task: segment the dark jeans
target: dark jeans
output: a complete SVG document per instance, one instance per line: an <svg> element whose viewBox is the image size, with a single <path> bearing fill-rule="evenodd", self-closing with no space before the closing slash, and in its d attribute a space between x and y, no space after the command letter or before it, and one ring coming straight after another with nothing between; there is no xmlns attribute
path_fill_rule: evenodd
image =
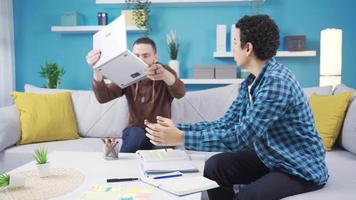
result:
<svg viewBox="0 0 356 200"><path fill-rule="evenodd" d="M318 185L314 183L292 175L276 170L269 170L260 160L253 150L247 150L237 153L223 153L215 155L206 161L204 172L204 176L217 182L220 186L219 188L208 190L209 200L229 200L233 199L244 200L277 200L286 197L298 194L317 190L323 187L323 185ZM243 184L243 187L240 187L238 195L236 197L233 188L233 184Z"/></svg>
<svg viewBox="0 0 356 200"><path fill-rule="evenodd" d="M149 138L146 137L145 134L146 131L143 128L139 127L128 127L130 128L126 128L123 132L123 138L122 136L123 143L121 147L120 152L133 153L134 153L138 150L149 150L154 148L152 143L150 143Z"/></svg>

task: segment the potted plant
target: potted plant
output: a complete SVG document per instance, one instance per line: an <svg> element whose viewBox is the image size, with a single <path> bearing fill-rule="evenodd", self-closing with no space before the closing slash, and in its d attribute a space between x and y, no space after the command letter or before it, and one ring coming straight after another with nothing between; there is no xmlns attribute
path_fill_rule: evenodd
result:
<svg viewBox="0 0 356 200"><path fill-rule="evenodd" d="M176 32L171 31L171 32L168 33L166 37L166 41L168 46L170 58L170 60L168 64L177 74L178 78L179 76L179 63L178 59L177 59L180 46L178 39L176 37Z"/></svg>
<svg viewBox="0 0 356 200"><path fill-rule="evenodd" d="M139 28L144 28L146 29L145 34L147 36L151 30L151 27L149 22L150 16L150 7L151 3L150 0L125 0L127 6L127 10L122 10L122 14L125 14L126 22L127 25L136 26Z"/></svg>
<svg viewBox="0 0 356 200"><path fill-rule="evenodd" d="M40 147L36 149L34 154L34 158L37 164L37 167L39 175L41 178L44 177L48 177L50 173L50 164L48 161L47 153L47 149L43 147Z"/></svg>
<svg viewBox="0 0 356 200"><path fill-rule="evenodd" d="M1 174L0 177L0 189L8 188L12 188L21 187L25 185L25 177L17 175L11 175L11 176L8 174Z"/></svg>
<svg viewBox="0 0 356 200"><path fill-rule="evenodd" d="M65 74L64 68L59 67L56 63L54 63L47 61L45 65L41 65L41 68L39 72L40 76L40 77L45 79L47 83L44 87L49 88L59 88L61 76Z"/></svg>

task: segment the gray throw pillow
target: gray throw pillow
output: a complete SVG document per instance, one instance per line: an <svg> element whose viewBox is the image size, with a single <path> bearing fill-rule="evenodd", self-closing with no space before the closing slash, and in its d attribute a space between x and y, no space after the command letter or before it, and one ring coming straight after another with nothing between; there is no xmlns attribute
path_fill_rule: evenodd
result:
<svg viewBox="0 0 356 200"><path fill-rule="evenodd" d="M334 95L342 93L348 91L353 91L353 94L351 98L350 99L350 104L355 98L356 100L356 89L351 88L346 86L347 85L341 84L339 86L338 84L335 88L333 93Z"/></svg>
<svg viewBox="0 0 356 200"><path fill-rule="evenodd" d="M308 96L308 98L312 95L310 94L316 93L318 95L332 95L332 86L323 86L321 87L313 87L303 88L303 90L307 98Z"/></svg>
<svg viewBox="0 0 356 200"><path fill-rule="evenodd" d="M15 104L11 106L9 106L0 108L0 152L10 146L14 145L20 138L19 117Z"/></svg>
<svg viewBox="0 0 356 200"><path fill-rule="evenodd" d="M356 154L356 122L355 124L356 118L356 90L352 88L350 88L342 84L337 86L336 87L334 91L334 95L344 92L349 91L353 91L353 94L350 100L347 112L346 113L343 125L341 134L339 138L338 144L342 146L345 149L355 154Z"/></svg>

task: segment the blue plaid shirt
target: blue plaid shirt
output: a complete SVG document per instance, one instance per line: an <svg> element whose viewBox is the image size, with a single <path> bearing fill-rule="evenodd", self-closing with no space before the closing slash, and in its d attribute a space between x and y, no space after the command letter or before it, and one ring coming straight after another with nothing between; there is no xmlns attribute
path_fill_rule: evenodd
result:
<svg viewBox="0 0 356 200"><path fill-rule="evenodd" d="M289 69L278 63L273 58L266 63L261 72L256 79L252 74L244 81L241 84L238 97L235 99L225 115L216 121L210 122L205 121L193 124L178 124L177 127L183 131L185 135L185 147L190 150L207 151L237 152L249 147L253 148L260 159L269 169L277 169L285 172L319 184L325 184L329 176L325 162L325 151L321 140L315 128L313 116L306 97L294 76ZM248 86L254 82L250 90L251 100L250 102Z"/></svg>

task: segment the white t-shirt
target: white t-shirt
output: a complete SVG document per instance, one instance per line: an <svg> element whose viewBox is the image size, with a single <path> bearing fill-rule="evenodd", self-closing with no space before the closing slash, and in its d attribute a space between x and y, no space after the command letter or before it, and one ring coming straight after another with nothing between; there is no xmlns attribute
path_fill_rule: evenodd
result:
<svg viewBox="0 0 356 200"><path fill-rule="evenodd" d="M250 103L252 103L252 97L250 92L253 85L254 85L256 78L255 78L253 82L248 86L248 92Z"/></svg>

